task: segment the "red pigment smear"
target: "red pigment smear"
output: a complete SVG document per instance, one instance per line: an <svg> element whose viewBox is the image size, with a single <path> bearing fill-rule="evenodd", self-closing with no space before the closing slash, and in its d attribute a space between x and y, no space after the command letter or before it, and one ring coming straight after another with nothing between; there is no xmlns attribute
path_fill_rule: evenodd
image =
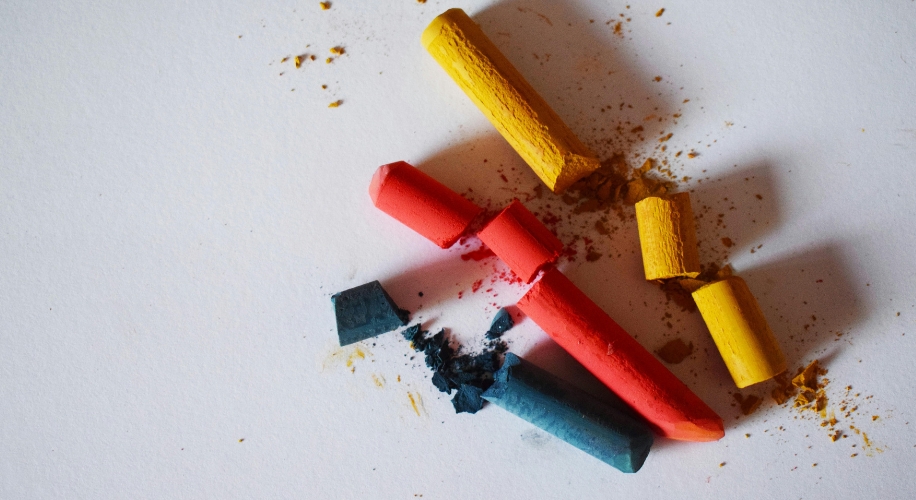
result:
<svg viewBox="0 0 916 500"><path fill-rule="evenodd" d="M476 250L462 254L461 259L465 261L472 260L476 261L480 261L491 257L495 257L495 254L488 247L482 247Z"/></svg>
<svg viewBox="0 0 916 500"><path fill-rule="evenodd" d="M480 279L475 281L472 285L472 293L476 293L480 288L482 285L483 281L484 280Z"/></svg>

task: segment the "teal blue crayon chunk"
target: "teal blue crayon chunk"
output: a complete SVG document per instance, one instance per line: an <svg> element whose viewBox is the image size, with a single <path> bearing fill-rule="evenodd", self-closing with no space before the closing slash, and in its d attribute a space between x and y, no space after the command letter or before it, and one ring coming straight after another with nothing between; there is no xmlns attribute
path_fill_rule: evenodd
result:
<svg viewBox="0 0 916 500"><path fill-rule="evenodd" d="M494 384L481 396L486 400L508 411L581 450L626 473L639 471L646 459L653 441L653 436L648 425L631 412L621 408L617 402L612 403L601 400L543 370L511 353L507 353L502 367L494 376Z"/></svg>
<svg viewBox="0 0 916 500"><path fill-rule="evenodd" d="M398 307L377 280L366 284L332 295L340 346L344 346L394 330L407 324L409 317L409 312Z"/></svg>

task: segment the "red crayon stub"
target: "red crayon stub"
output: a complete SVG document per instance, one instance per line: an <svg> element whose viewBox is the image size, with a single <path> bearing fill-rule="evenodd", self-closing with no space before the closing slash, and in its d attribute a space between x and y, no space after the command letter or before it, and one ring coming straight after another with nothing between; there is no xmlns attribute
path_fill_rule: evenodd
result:
<svg viewBox="0 0 916 500"><path fill-rule="evenodd" d="M558 270L553 269L546 272L541 278L518 303L519 308L570 354L650 423L660 435L672 439L690 441L714 441L724 436L723 420L682 382L626 332Z"/></svg>
<svg viewBox="0 0 916 500"><path fill-rule="evenodd" d="M479 239L508 265L518 277L530 283L541 269L555 262L563 250L563 243L516 199L510 205L488 223L478 234Z"/></svg>
<svg viewBox="0 0 916 500"><path fill-rule="evenodd" d="M454 244L483 209L406 162L401 161L380 166L373 176L370 186L369 192L375 206L404 224L442 248L448 248Z"/></svg>

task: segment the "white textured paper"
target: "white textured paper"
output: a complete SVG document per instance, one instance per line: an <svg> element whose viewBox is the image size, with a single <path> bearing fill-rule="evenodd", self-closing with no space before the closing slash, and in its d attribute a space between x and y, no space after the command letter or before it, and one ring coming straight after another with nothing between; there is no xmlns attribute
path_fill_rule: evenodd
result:
<svg viewBox="0 0 916 500"><path fill-rule="evenodd" d="M665 1L655 4L591 1L334 1L327 12L309 2L4 2L0 13L0 498L418 498L909 498L916 489L913 355L916 339L916 236L916 3L904 0L843 5L838 2ZM594 148L616 132L603 124L625 119L658 133L650 114L666 115L671 147L701 154L675 164L698 204L712 205L710 215L698 221L705 262L724 254L755 292L794 369L817 357L829 369L831 406L839 415L845 385L858 394L854 425L869 436L869 446L841 419L849 437L832 443L818 421L769 401L747 418L733 405L735 389L698 316L674 312L674 329L666 328L664 294L643 280L634 224L623 224L599 262L563 262L564 271L647 348L654 350L674 333L695 343L698 353L671 369L726 419L726 438L714 443L657 442L641 472L627 476L491 405L475 416L456 415L402 339L392 333L347 349L338 348L330 294L376 279L432 328L447 327L470 341L484 332L497 305L511 305L524 290L499 282L497 291L472 293L473 281L490 279L493 262L461 261L462 250L442 251L372 207L366 188L377 165L399 160L411 161L456 190L504 194L496 168L512 169L529 189L538 181L419 44L420 32L433 17L453 5L465 8L579 136ZM527 319L506 335L515 351L568 378L582 378L574 364ZM730 195L739 206L715 228L717 213ZM737 240L728 252L709 238L722 234ZM316 54L299 69L281 58ZM656 147L654 134L632 151ZM326 64L335 45L346 53Z"/></svg>

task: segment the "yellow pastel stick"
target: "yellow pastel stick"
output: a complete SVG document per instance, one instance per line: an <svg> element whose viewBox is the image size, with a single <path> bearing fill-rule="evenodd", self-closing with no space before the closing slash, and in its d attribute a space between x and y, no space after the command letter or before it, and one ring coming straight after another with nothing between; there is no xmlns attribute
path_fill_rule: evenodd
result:
<svg viewBox="0 0 916 500"><path fill-rule="evenodd" d="M456 8L449 10L435 18L422 34L422 44L547 186L555 193L560 193L576 181L600 168L599 159L573 133L483 32L463 10Z"/></svg>
<svg viewBox="0 0 916 500"><path fill-rule="evenodd" d="M694 278L700 274L700 264L697 246L695 223L690 203L689 193L685 192L671 195L648 197L636 203L635 207L646 280L654 280L678 277Z"/></svg>
<svg viewBox="0 0 916 500"><path fill-rule="evenodd" d="M737 276L730 276L722 280L710 283L693 292L693 297L726 365L739 389L770 379L786 370L786 360L758 304L744 280Z"/></svg>

